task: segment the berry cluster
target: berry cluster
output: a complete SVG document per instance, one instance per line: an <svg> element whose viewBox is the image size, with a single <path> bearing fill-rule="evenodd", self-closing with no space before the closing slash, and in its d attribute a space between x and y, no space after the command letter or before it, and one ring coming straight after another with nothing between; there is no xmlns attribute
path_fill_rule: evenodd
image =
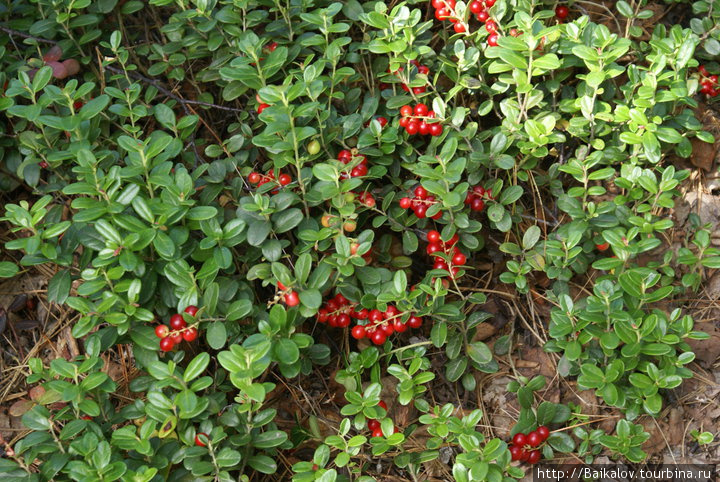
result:
<svg viewBox="0 0 720 482"><path fill-rule="evenodd" d="M345 149L339 152L337 158L339 161L346 165L350 163L356 158L360 158L359 164L353 167L349 175L345 173L340 174L342 179L346 179L349 177L361 177L367 175L369 169L366 156L358 153L354 148L353 151Z"/></svg>
<svg viewBox="0 0 720 482"><path fill-rule="evenodd" d="M404 209L412 209L415 215L420 219L425 218L428 210L431 206L439 202L435 198L434 196L429 195L426 189L420 185L413 190L414 198L406 197L401 198L399 202L400 207ZM439 211L434 215L430 218L437 220L442 216L442 212Z"/></svg>
<svg viewBox="0 0 720 482"><path fill-rule="evenodd" d="M413 107L406 105L400 109L401 118L399 122L400 126L405 128L406 132L410 135L420 134L425 135L440 136L443 132L443 128L439 121L435 121L435 113L429 109L424 103L418 103Z"/></svg>
<svg viewBox="0 0 720 482"><path fill-rule="evenodd" d="M161 350L165 352L171 351L175 346L183 341L192 342L198 337L198 330L193 326L188 326L181 314L176 313L170 317L169 326L165 325L160 325L156 326L155 331L156 336L161 339L159 345ZM183 312L194 317L198 311L198 307L190 305Z"/></svg>
<svg viewBox="0 0 720 482"><path fill-rule="evenodd" d="M368 419L367 424L369 429L372 433L372 437L384 437L381 427L381 421L374 419ZM381 400L377 405L381 407L387 412L388 408L386 403ZM399 433L400 431L398 427L394 426L394 433Z"/></svg>
<svg viewBox="0 0 720 482"><path fill-rule="evenodd" d="M718 75L710 75L705 67L701 65L698 69L702 77L701 83L701 87L700 92L705 94L710 97L716 97L720 92L720 86L718 86Z"/></svg>
<svg viewBox="0 0 720 482"><path fill-rule="evenodd" d="M492 195L492 189L485 190L482 186L477 185L472 188L467 194L464 203L470 206L471 211L482 212L485 206L484 199L494 199Z"/></svg>
<svg viewBox="0 0 720 482"><path fill-rule="evenodd" d="M322 215L321 222L322 226L327 228L339 226L342 221L342 229L347 232L354 232L358 226L355 220L349 219L343 222L341 217L328 214Z"/></svg>
<svg viewBox="0 0 720 482"><path fill-rule="evenodd" d="M351 331L352 337L356 339L368 338L376 345L382 345L389 336L396 332L401 333L409 328L420 328L422 324L422 318L412 315L404 324L401 319L402 313L394 305L389 305L384 313L377 309L370 310L363 308L356 310L357 304L349 301L342 294L338 293L320 308L317 315L317 322L326 323L332 327L346 328L350 326L351 320L368 320L366 325L356 324Z"/></svg>
<svg viewBox="0 0 720 482"><path fill-rule="evenodd" d="M42 58L45 65L51 67L53 77L60 80L70 76L74 76L80 72L80 63L75 59L68 59L61 61L63 55L63 51L59 46L55 45L44 54ZM26 72L31 80L33 79L38 69L32 69Z"/></svg>
<svg viewBox="0 0 720 482"><path fill-rule="evenodd" d="M541 457L541 453L538 448L550 435L548 428L540 425L537 429L526 434L522 433L516 434L512 440L512 444L509 448L512 460L526 462L530 464L534 464L540 461Z"/></svg>
<svg viewBox="0 0 720 482"><path fill-rule="evenodd" d="M465 265L467 258L464 254L455 247L459 239L457 233L449 240L445 242L441 239L441 235L437 230L432 230L427 233L428 245L426 249L427 254L435 258L433 269L440 269L448 271L454 279L461 266ZM444 258L438 255L443 254L447 256L448 262Z"/></svg>
<svg viewBox="0 0 720 482"><path fill-rule="evenodd" d="M280 187L286 186L292 182L292 177L288 174L280 174L276 180L274 170L272 170L267 173L263 174L256 172L249 173L248 180L251 184L257 184L259 187L267 183L273 183L277 184L277 188L273 190L273 194L277 193Z"/></svg>
<svg viewBox="0 0 720 482"><path fill-rule="evenodd" d="M417 95L424 93L426 90L426 86L413 87L412 89L406 84L402 82L401 87L404 91L409 92L411 89L413 93ZM430 72L429 67L422 65L416 60L411 60L410 63L416 67L419 74L423 74L429 76ZM398 76L399 73L404 71L404 67L399 67L396 71L392 72L388 67L387 72L392 74ZM381 83L379 86L380 90L384 90L390 87L390 85L386 83Z"/></svg>
<svg viewBox="0 0 720 482"><path fill-rule="evenodd" d="M296 306L300 303L299 296L297 292L293 290L288 288L282 283L278 280L277 285L281 291L280 295L284 297L284 301L287 306L292 307Z"/></svg>

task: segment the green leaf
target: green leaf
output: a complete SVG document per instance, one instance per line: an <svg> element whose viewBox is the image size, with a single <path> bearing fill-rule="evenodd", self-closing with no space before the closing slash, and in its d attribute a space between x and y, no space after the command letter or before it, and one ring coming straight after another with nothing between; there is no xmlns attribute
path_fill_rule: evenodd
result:
<svg viewBox="0 0 720 482"><path fill-rule="evenodd" d="M19 267L14 263L6 261L2 261L4 262L0 262L0 278L7 278L15 276L19 270Z"/></svg>
<svg viewBox="0 0 720 482"><path fill-rule="evenodd" d="M206 333L206 337L207 341L211 348L216 350L220 349L224 346L227 341L227 333L224 322L219 321L215 321L208 326Z"/></svg>
<svg viewBox="0 0 720 482"><path fill-rule="evenodd" d="M275 356L279 362L288 365L295 363L299 358L299 350L294 341L286 338L282 338L276 342L273 346Z"/></svg>
<svg viewBox="0 0 720 482"><path fill-rule="evenodd" d="M253 445L258 448L270 448L278 446L284 443L288 438L288 436L286 432L279 430L274 430L261 433L262 434L257 435L253 441Z"/></svg>
<svg viewBox="0 0 720 482"><path fill-rule="evenodd" d="M185 370L183 378L186 383L196 378L205 371L208 366L210 361L210 357L207 352L203 352L198 355L190 362Z"/></svg>
<svg viewBox="0 0 720 482"><path fill-rule="evenodd" d="M47 295L48 301L63 304L69 295L72 282L71 276L69 270L61 270L52 277L48 284Z"/></svg>
<svg viewBox="0 0 720 482"><path fill-rule="evenodd" d="M492 353L485 343L477 341L469 344L467 348L467 355L474 361L480 364L484 364L489 363L492 359Z"/></svg>
<svg viewBox="0 0 720 482"><path fill-rule="evenodd" d="M574 441L571 436L564 432L556 432L549 435L547 440L551 447L555 450L562 453L571 453L575 449L575 445Z"/></svg>

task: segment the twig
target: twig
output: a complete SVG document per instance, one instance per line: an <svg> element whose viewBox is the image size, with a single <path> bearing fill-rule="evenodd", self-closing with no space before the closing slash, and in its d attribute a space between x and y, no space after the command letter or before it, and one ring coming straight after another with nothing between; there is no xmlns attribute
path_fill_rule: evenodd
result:
<svg viewBox="0 0 720 482"><path fill-rule="evenodd" d="M154 86L162 93L166 96L171 98L184 105L197 105L214 108L220 110L235 112L248 112L247 110L199 101L184 99L174 94L155 79L151 79L133 71L126 71L110 65L105 65L103 68L115 73L122 74L127 73L128 76Z"/></svg>
<svg viewBox="0 0 720 482"><path fill-rule="evenodd" d="M53 40L36 37L32 35L12 29L8 27L2 26L0 24L0 30L6 33L11 36L16 36L28 39L32 39L38 42L52 45L56 45L60 42Z"/></svg>

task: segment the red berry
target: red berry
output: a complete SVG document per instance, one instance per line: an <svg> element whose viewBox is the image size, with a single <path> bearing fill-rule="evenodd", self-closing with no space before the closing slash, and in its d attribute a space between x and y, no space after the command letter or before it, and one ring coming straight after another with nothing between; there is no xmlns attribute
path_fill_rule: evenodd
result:
<svg viewBox="0 0 720 482"><path fill-rule="evenodd" d="M318 322L322 323L326 323L327 322L329 317L328 313L328 309L322 308L318 310L317 318Z"/></svg>
<svg viewBox="0 0 720 482"><path fill-rule="evenodd" d="M453 256L452 261L454 265L464 265L466 261L466 257L463 253L459 252Z"/></svg>
<svg viewBox="0 0 720 482"><path fill-rule="evenodd" d="M189 305L191 306L186 307L184 311L186 313L194 317L198 311L198 307L193 305Z"/></svg>
<svg viewBox="0 0 720 482"><path fill-rule="evenodd" d="M182 334L178 332L174 332L176 333L170 335L165 339L169 339L174 343L172 344L177 345L181 343L183 339Z"/></svg>
<svg viewBox="0 0 720 482"><path fill-rule="evenodd" d="M510 36L514 37L518 37L521 33L515 28L511 28L509 32Z"/></svg>
<svg viewBox="0 0 720 482"><path fill-rule="evenodd" d="M386 310L384 314L386 319L393 317L399 314L400 312L395 306L391 305L389 305Z"/></svg>
<svg viewBox="0 0 720 482"><path fill-rule="evenodd" d="M606 251L609 247L609 243L606 242L601 244L596 244L596 249L597 247L598 251Z"/></svg>
<svg viewBox="0 0 720 482"><path fill-rule="evenodd" d="M485 27L487 31L488 32L492 34L497 32L497 25L495 21L491 19L488 19L485 23Z"/></svg>
<svg viewBox="0 0 720 482"><path fill-rule="evenodd" d="M207 446L206 442L209 438L207 434L201 432L196 435L195 440L195 445L203 447Z"/></svg>
<svg viewBox="0 0 720 482"><path fill-rule="evenodd" d="M399 125L402 127L407 127L408 123L409 123L410 119L409 117L402 117L399 121Z"/></svg>
<svg viewBox="0 0 720 482"><path fill-rule="evenodd" d="M421 74L425 75L429 74L430 71L428 67L423 65L422 65L418 67L418 73Z"/></svg>
<svg viewBox="0 0 720 482"><path fill-rule="evenodd" d="M364 326L360 325L356 325L351 331L351 336L356 339L358 340L364 338L366 335L366 331Z"/></svg>
<svg viewBox="0 0 720 482"><path fill-rule="evenodd" d="M422 121L419 126L418 132L422 135L428 135L430 132L430 125L428 124L424 121Z"/></svg>
<svg viewBox="0 0 720 482"><path fill-rule="evenodd" d="M522 455L522 448L514 445L510 445L509 449L511 456L511 460L516 461L520 460Z"/></svg>
<svg viewBox="0 0 720 482"><path fill-rule="evenodd" d="M84 415L80 417L82 420L91 421L92 419L92 417L87 415Z"/></svg>
<svg viewBox="0 0 720 482"><path fill-rule="evenodd" d="M348 150L341 150L338 154L337 159L342 161L346 164L351 160L352 156L351 152Z"/></svg>
<svg viewBox="0 0 720 482"><path fill-rule="evenodd" d="M569 13L569 11L568 7L564 6L560 6L556 7L555 12L557 18L561 20L562 20L568 17Z"/></svg>
<svg viewBox="0 0 720 482"><path fill-rule="evenodd" d="M177 314L175 314L171 316L169 324L171 329L176 330L178 330L186 327L187 325L182 316L183 315Z"/></svg>
<svg viewBox="0 0 720 482"><path fill-rule="evenodd" d="M387 404L382 400L381 399L378 403L378 406L382 407L383 409L387 411L388 409Z"/></svg>
<svg viewBox="0 0 720 482"><path fill-rule="evenodd" d="M537 432L533 431L529 433L528 433L526 437L527 442L531 447L535 447L539 446L542 442L542 438Z"/></svg>
<svg viewBox="0 0 720 482"><path fill-rule="evenodd" d="M427 191L423 186L419 185L414 189L414 195L422 200L423 200L427 199L428 195Z"/></svg>
<svg viewBox="0 0 720 482"><path fill-rule="evenodd" d="M38 163L39 167L43 168L44 169L49 167L49 164L45 161L43 160Z"/></svg>
<svg viewBox="0 0 720 482"><path fill-rule="evenodd" d="M369 315L369 311L365 308L362 308L360 311L354 312L354 316L358 319L362 320L367 319ZM368 254L364 255L365 256Z"/></svg>
<svg viewBox="0 0 720 482"><path fill-rule="evenodd" d="M416 207L414 212L416 216L417 217L421 219L425 218L427 213L428 207L424 205L420 205Z"/></svg>
<svg viewBox="0 0 720 482"><path fill-rule="evenodd" d="M374 310L371 310L368 316L369 320L373 323L377 323L383 320L383 314L380 310L376 309L372 309Z"/></svg>
<svg viewBox="0 0 720 482"><path fill-rule="evenodd" d="M699 71L701 75L706 76L708 75L708 72L706 68L702 65L701 64L698 68L698 72Z"/></svg>
<svg viewBox="0 0 720 482"><path fill-rule="evenodd" d="M291 183L292 179L290 175L288 174L281 174L278 179L278 181L280 185L285 186Z"/></svg>
<svg viewBox="0 0 720 482"><path fill-rule="evenodd" d="M513 444L519 447L524 447L527 443L526 435L522 433L517 433L513 438L512 440Z"/></svg>
<svg viewBox="0 0 720 482"><path fill-rule="evenodd" d="M161 350L165 352L168 352L172 350L174 346L174 341L173 343L172 337L166 337L162 339L161 338L159 345Z"/></svg>
<svg viewBox="0 0 720 482"><path fill-rule="evenodd" d="M408 197L403 197L405 198L401 198L399 202L400 207L404 209L408 209L411 205L412 204L412 200Z"/></svg>
<svg viewBox="0 0 720 482"><path fill-rule="evenodd" d="M198 334L198 332L196 328L192 327L190 328L185 330L182 335L184 340L188 342L192 342L193 341L197 338Z"/></svg>
<svg viewBox="0 0 720 482"><path fill-rule="evenodd" d="M410 327L416 329L421 327L422 325L422 318L413 315L408 319L407 324Z"/></svg>
<svg viewBox="0 0 720 482"><path fill-rule="evenodd" d="M708 78L712 84L717 84L718 82L718 75L710 75Z"/></svg>
<svg viewBox="0 0 720 482"><path fill-rule="evenodd" d="M440 233L436 230L432 230L427 233L427 236L428 242L432 243L436 243L440 241L441 237Z"/></svg>
<svg viewBox="0 0 720 482"><path fill-rule="evenodd" d="M394 332L394 324L392 323L386 322L386 323L382 325L380 329L388 336L392 335Z"/></svg>
<svg viewBox="0 0 720 482"><path fill-rule="evenodd" d="M550 434L549 429L545 426L539 426L536 430L536 431L543 441L547 439L548 438Z"/></svg>
<svg viewBox="0 0 720 482"><path fill-rule="evenodd" d="M420 87L414 87L412 90L414 94L418 95L423 93L426 91L426 87L424 86Z"/></svg>
<svg viewBox="0 0 720 482"><path fill-rule="evenodd" d="M481 22L486 22L489 18L489 14L487 11L483 10L476 15L477 20Z"/></svg>
<svg viewBox="0 0 720 482"><path fill-rule="evenodd" d="M369 419L367 423L368 424L368 428L372 431L376 430L381 425L379 421L375 419Z"/></svg>
<svg viewBox="0 0 720 482"><path fill-rule="evenodd" d="M445 4L444 0L432 0L432 6L436 9L443 8Z"/></svg>
<svg viewBox="0 0 720 482"><path fill-rule="evenodd" d="M540 461L541 457L541 454L539 450L534 450L530 452L529 452L528 456L527 461L530 464L534 464Z"/></svg>
<svg viewBox="0 0 720 482"><path fill-rule="evenodd" d="M459 22L457 24L456 22L453 28L456 33L462 33L466 31L465 25Z"/></svg>
<svg viewBox="0 0 720 482"><path fill-rule="evenodd" d="M488 35L487 42L490 47L498 46L498 40L499 36L496 34L494 33L489 36Z"/></svg>
<svg viewBox="0 0 720 482"><path fill-rule="evenodd" d="M388 120L384 117L381 116L376 118L376 121L380 124L381 128L387 125Z"/></svg>
<svg viewBox="0 0 720 482"><path fill-rule="evenodd" d="M412 107L409 105L404 105L406 106L402 106L400 110L400 114L404 117L407 117L412 115L413 111Z"/></svg>
<svg viewBox="0 0 720 482"><path fill-rule="evenodd" d="M360 202L367 206L371 208L375 207L376 203L376 202L373 196L369 193L366 192L360 195Z"/></svg>
<svg viewBox="0 0 720 482"><path fill-rule="evenodd" d="M285 303L290 307L296 306L300 303L299 297L297 292L293 291L289 292L286 296L285 294L284 300L285 298Z"/></svg>
<svg viewBox="0 0 720 482"><path fill-rule="evenodd" d="M351 319L349 315L345 314L340 314L337 318L337 326L343 328L348 327L351 321Z"/></svg>
<svg viewBox="0 0 720 482"><path fill-rule="evenodd" d="M473 1L469 4L469 8L472 13L477 15L478 14L482 11L483 11L483 6L481 2L476 0L474 1Z"/></svg>
<svg viewBox="0 0 720 482"><path fill-rule="evenodd" d="M418 103L414 108L414 114L417 116L424 116L428 113L429 109L428 108L425 104L421 103Z"/></svg>
<svg viewBox="0 0 720 482"><path fill-rule="evenodd" d="M382 330L378 329L371 335L371 339L373 343L377 345L381 345L385 342L387 337L385 333Z"/></svg>
<svg viewBox="0 0 720 482"><path fill-rule="evenodd" d="M384 437L384 435L381 428L379 427L372 431L372 437Z"/></svg>
<svg viewBox="0 0 720 482"><path fill-rule="evenodd" d="M476 197L474 198L473 198L470 204L471 208L471 210L478 212L482 211L484 208L484 202L481 198Z"/></svg>
<svg viewBox="0 0 720 482"><path fill-rule="evenodd" d="M438 136L442 134L443 130L443 128L441 124L437 123L432 123L434 124L430 124L430 134L433 136Z"/></svg>
<svg viewBox="0 0 720 482"><path fill-rule="evenodd" d="M435 15L436 19L440 21L443 21L449 18L450 12L448 8L441 8L436 10Z"/></svg>
<svg viewBox="0 0 720 482"><path fill-rule="evenodd" d="M496 0L485 0L485 5L487 8L491 8L496 2Z"/></svg>
<svg viewBox="0 0 720 482"><path fill-rule="evenodd" d="M368 168L366 164L360 164L351 170L351 177L361 177L367 174L368 172Z"/></svg>
<svg viewBox="0 0 720 482"><path fill-rule="evenodd" d="M432 255L437 252L442 251L442 247L441 247L440 243L434 242L436 243L429 243L427 247L426 248L426 252L428 255Z"/></svg>
<svg viewBox="0 0 720 482"><path fill-rule="evenodd" d="M260 174L256 172L252 172L248 177L249 182L253 184L257 184L261 179L261 175Z"/></svg>
<svg viewBox="0 0 720 482"><path fill-rule="evenodd" d="M163 338L167 337L169 333L169 329L168 326L164 325L159 325L155 327L155 333L157 337L162 339Z"/></svg>
<svg viewBox="0 0 720 482"><path fill-rule="evenodd" d="M416 134L419 130L419 122L415 121L416 120L411 120L408 124L405 129L408 134L408 135L412 135Z"/></svg>
<svg viewBox="0 0 720 482"><path fill-rule="evenodd" d="M270 105L265 103L260 103L257 109L258 114L261 114L266 108L270 107Z"/></svg>
<svg viewBox="0 0 720 482"><path fill-rule="evenodd" d="M398 318L394 320L393 325L395 332L401 333L407 330L407 326Z"/></svg>
<svg viewBox="0 0 720 482"><path fill-rule="evenodd" d="M473 187L473 193L479 196L484 196L485 192L485 190L482 186L478 185L477 185Z"/></svg>

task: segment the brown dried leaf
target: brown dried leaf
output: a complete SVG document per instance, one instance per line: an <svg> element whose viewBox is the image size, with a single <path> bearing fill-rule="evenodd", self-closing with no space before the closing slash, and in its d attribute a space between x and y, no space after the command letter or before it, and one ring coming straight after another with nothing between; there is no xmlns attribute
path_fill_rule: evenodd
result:
<svg viewBox="0 0 720 482"><path fill-rule="evenodd" d="M8 411L9 415L16 417L20 417L28 411L34 406L37 405L33 401L22 399L15 401L11 406Z"/></svg>

